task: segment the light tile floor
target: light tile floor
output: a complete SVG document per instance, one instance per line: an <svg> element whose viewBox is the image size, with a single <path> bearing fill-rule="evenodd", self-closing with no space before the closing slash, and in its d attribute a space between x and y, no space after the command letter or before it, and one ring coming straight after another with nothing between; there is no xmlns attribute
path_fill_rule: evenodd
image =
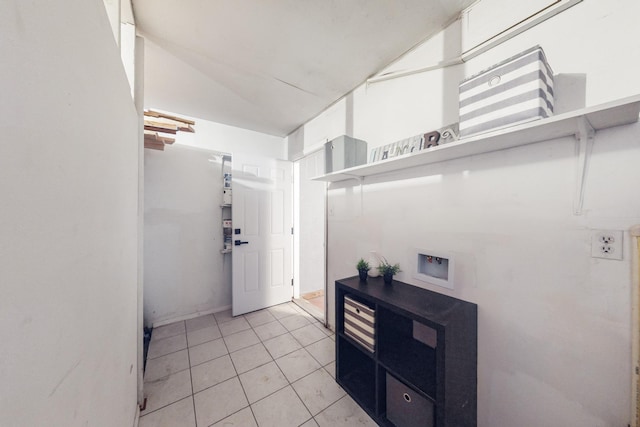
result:
<svg viewBox="0 0 640 427"><path fill-rule="evenodd" d="M220 427L224 426L259 427L277 426L282 427L376 426L369 416L353 401L335 381L335 338L333 333L293 303L287 303L232 318L230 311L209 315L154 328L149 349L145 378L145 394L148 403L141 415L139 427Z"/></svg>
<svg viewBox="0 0 640 427"><path fill-rule="evenodd" d="M296 305L304 310L313 316L320 321L323 322L325 313L324 312L325 299L324 295L324 291L317 291L301 295L301 297L293 300Z"/></svg>

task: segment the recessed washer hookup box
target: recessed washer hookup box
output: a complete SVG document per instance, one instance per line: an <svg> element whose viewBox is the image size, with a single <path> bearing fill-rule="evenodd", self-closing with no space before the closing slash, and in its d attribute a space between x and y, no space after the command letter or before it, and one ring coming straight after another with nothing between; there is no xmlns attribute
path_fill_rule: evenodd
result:
<svg viewBox="0 0 640 427"><path fill-rule="evenodd" d="M459 86L459 101L460 113L459 128L460 136L465 137L552 116L554 106L553 73L540 46L535 46L462 81Z"/></svg>

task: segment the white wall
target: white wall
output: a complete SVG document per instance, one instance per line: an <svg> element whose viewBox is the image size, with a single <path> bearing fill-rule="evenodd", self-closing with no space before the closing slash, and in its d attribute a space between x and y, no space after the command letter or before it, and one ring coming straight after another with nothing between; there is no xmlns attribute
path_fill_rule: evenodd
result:
<svg viewBox="0 0 640 427"><path fill-rule="evenodd" d="M121 0L103 0L104 7L107 13L113 36L117 44L120 45L120 32L121 28L120 24L121 20Z"/></svg>
<svg viewBox="0 0 640 427"><path fill-rule="evenodd" d="M145 325L160 324L173 320L226 309L231 305L231 269L230 256L219 253L223 247L222 225L222 166L220 162L208 162L213 156L211 151L176 145L161 151L145 149L145 245L144 250L145 280Z"/></svg>
<svg viewBox="0 0 640 427"><path fill-rule="evenodd" d="M120 27L121 29L121 58L131 90L132 98L134 95L134 91L136 83L135 80L135 60L136 38L136 27L134 23L123 22Z"/></svg>
<svg viewBox="0 0 640 427"><path fill-rule="evenodd" d="M325 277L325 258L326 205L325 201L326 187L324 182L311 181L314 177L324 174L324 143L348 132L347 124L352 113L348 108L351 94L337 102L313 120L298 129L288 137L290 159L296 159L296 181L294 187L295 234L294 239L294 264L296 268L294 274L295 296L324 289Z"/></svg>
<svg viewBox="0 0 640 427"><path fill-rule="evenodd" d="M0 2L0 14L2 66L0 70L0 192L3 201L0 211L0 338L0 426L131 426L136 413L137 281L137 196L138 150L137 117L117 49L102 1L75 0L66 2Z"/></svg>
<svg viewBox="0 0 640 427"><path fill-rule="evenodd" d="M195 122L195 133L178 133L175 144L166 147L165 151L145 150L145 183L144 316L146 325L158 325L185 318L228 309L231 304L231 254L220 254L223 245L222 224L222 177L221 164L217 162L212 163L207 160L219 153L249 152L275 158L283 158L285 151L284 139L228 126L192 117ZM225 216L230 218L230 212Z"/></svg>
<svg viewBox="0 0 640 427"><path fill-rule="evenodd" d="M287 157L285 139L278 137L209 121L197 118L189 117L196 122L195 128L196 132L192 134L188 133L179 133L175 144L191 146L215 151L231 153L236 152L249 152L259 156L272 157L278 159L284 159ZM152 104L147 108L153 108Z"/></svg>
<svg viewBox="0 0 640 427"><path fill-rule="evenodd" d="M640 124L598 131L586 185L584 215L572 215L578 168L573 137L396 172L383 177L366 178L361 188L356 181L330 185L328 204L328 253L329 321L333 322L333 280L354 275L357 259L374 249L406 270L397 279L477 303L479 308L478 426L626 426L630 421L630 251L626 242L624 261L597 260L589 256L592 229L626 230L640 219L640 200L637 195L640 178ZM607 2L585 1L462 66L359 87L353 94L353 136L368 141L370 148L457 122L457 87L459 80L534 45L541 44L556 75L558 112L605 102L640 92L640 29L634 21L640 10L640 4L633 0ZM411 277L415 247L454 253L456 264L454 291L416 281ZM424 66L460 54L460 23L456 23L390 67L388 71ZM318 124L336 111L330 111L307 125L319 136ZM331 121L333 127L348 120L339 116Z"/></svg>
<svg viewBox="0 0 640 427"><path fill-rule="evenodd" d="M346 133L346 125L347 117L351 113L347 111L347 103L345 97L330 107L324 112L313 120L305 124L303 132L304 149L306 153L322 148L324 143Z"/></svg>

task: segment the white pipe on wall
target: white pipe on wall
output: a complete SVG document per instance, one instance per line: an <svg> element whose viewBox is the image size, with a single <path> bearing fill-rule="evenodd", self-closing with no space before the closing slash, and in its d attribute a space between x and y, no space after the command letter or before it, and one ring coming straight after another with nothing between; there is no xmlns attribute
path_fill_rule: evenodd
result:
<svg viewBox="0 0 640 427"><path fill-rule="evenodd" d="M566 0L545 9L504 31L495 35L484 42L464 52L457 57L440 61L434 64L416 69L396 72L390 72L377 77L368 78L366 83L371 84L416 74L448 67L461 64L501 44L573 6L584 0Z"/></svg>

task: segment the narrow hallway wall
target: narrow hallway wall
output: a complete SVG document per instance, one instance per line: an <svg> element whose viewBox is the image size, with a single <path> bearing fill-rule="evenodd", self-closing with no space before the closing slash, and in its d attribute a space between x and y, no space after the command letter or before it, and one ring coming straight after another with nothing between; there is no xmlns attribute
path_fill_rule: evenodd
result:
<svg viewBox="0 0 640 427"><path fill-rule="evenodd" d="M137 407L137 260L138 134L137 116L125 74L102 1L72 0L63 2L21 1L0 2L0 53L3 59L0 69L0 197L0 338L0 426L85 426L108 427L133 425Z"/></svg>
<svg viewBox="0 0 640 427"><path fill-rule="evenodd" d="M167 147L165 151L145 150L145 241L144 249L145 269L145 325L150 326L227 309L231 304L231 255L219 253L223 246L222 223L222 172L221 157L210 151L186 146L175 145Z"/></svg>

